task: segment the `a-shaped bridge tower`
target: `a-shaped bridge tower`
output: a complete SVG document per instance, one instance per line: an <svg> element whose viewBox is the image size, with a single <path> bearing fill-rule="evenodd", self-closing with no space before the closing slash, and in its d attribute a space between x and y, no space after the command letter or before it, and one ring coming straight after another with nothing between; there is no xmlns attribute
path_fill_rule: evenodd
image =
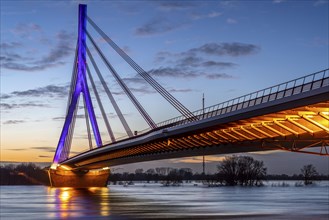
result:
<svg viewBox="0 0 329 220"><path fill-rule="evenodd" d="M87 20L110 46L146 81L189 121L197 120L193 114L158 83L144 70L136 63L120 48L87 16L87 6L79 4L79 13L78 38L74 63L73 68L71 84L66 116L63 128L59 140L51 168L49 174L52 185L57 186L66 185L83 186L91 184L98 185L94 179L87 178L86 170L80 170L73 172L61 172L58 165L69 158L72 140L80 96L84 97L83 98L90 150L92 147L92 143L89 125L89 119L92 129L97 147L102 147L103 145L90 94L87 81L87 72L91 84L105 124L112 143L116 143L116 140L102 104L89 68L87 65L87 54L98 76L109 99L129 138L134 136L129 126L115 100L86 44L87 36L97 52L119 85L144 119L151 129L156 129L157 125L152 119L130 90L103 53L87 30ZM103 171L106 177L108 171Z"/></svg>

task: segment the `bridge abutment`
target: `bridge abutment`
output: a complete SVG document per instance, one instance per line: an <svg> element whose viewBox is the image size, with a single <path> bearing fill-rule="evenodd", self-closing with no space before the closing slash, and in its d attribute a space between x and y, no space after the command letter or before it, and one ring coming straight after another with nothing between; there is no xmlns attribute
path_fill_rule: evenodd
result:
<svg viewBox="0 0 329 220"><path fill-rule="evenodd" d="M100 187L106 187L110 173L110 169L104 170L97 170L81 171L59 170L49 169L48 172L51 187L72 187L77 188Z"/></svg>

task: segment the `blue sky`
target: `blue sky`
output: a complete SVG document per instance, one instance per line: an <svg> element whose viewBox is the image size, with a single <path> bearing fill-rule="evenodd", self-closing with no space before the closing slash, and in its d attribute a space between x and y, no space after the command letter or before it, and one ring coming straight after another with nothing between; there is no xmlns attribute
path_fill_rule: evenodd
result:
<svg viewBox="0 0 329 220"><path fill-rule="evenodd" d="M206 106L211 105L311 73L328 68L328 0L290 1L286 0L250 1L74 1L1 1L1 160L20 161L51 161L63 124L74 56L74 49L77 37L78 3L88 4L88 15L121 47L140 65L188 108L193 111L201 108L202 93L206 94ZM180 115L176 111L139 78L119 57L114 54L89 25L88 29L122 77L151 116L156 123ZM133 130L147 129L146 124L123 95L120 89L110 76L104 65L99 66ZM294 169L298 171L301 164L314 163L325 173L329 158L282 153L274 153L261 157L271 166L279 159L288 163L289 157L297 158L298 162ZM75 139L72 151L82 151L81 146L86 146L84 120L78 120ZM111 117L116 137L125 136L124 131L102 91L107 114ZM169 161L183 166L200 159L190 160ZM97 108L95 113L100 114Z"/></svg>

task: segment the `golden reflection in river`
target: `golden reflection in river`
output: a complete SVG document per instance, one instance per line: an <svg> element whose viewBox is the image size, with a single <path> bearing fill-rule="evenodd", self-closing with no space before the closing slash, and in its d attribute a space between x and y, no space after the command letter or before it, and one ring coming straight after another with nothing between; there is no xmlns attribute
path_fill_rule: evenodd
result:
<svg viewBox="0 0 329 220"><path fill-rule="evenodd" d="M109 193L109 189L105 187L91 187L93 188L88 188L88 189L91 193L99 195L100 201L99 200L100 210L100 215L103 216L109 216L110 214L110 208Z"/></svg>
<svg viewBox="0 0 329 220"><path fill-rule="evenodd" d="M64 188L48 188L48 204L52 207L55 212L50 214L49 218L60 218L58 219L74 218L86 216L110 216L110 208L109 189L105 187L96 187L79 189L66 187Z"/></svg>

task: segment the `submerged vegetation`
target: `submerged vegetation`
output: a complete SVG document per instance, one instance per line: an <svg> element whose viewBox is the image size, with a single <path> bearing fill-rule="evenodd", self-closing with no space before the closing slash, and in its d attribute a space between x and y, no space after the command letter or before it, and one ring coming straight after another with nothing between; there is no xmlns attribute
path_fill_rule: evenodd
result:
<svg viewBox="0 0 329 220"><path fill-rule="evenodd" d="M218 179L226 185L233 186L237 185L246 186L258 186L262 185L262 181L266 179L266 174L267 168L264 167L263 161L254 160L252 157L246 156L230 156L225 158L218 166Z"/></svg>
<svg viewBox="0 0 329 220"><path fill-rule="evenodd" d="M304 183L305 185L309 185L312 184L312 180L315 180L318 175L318 174L315 167L311 164L307 164L309 165L305 165L301 170L301 173L304 179Z"/></svg>

